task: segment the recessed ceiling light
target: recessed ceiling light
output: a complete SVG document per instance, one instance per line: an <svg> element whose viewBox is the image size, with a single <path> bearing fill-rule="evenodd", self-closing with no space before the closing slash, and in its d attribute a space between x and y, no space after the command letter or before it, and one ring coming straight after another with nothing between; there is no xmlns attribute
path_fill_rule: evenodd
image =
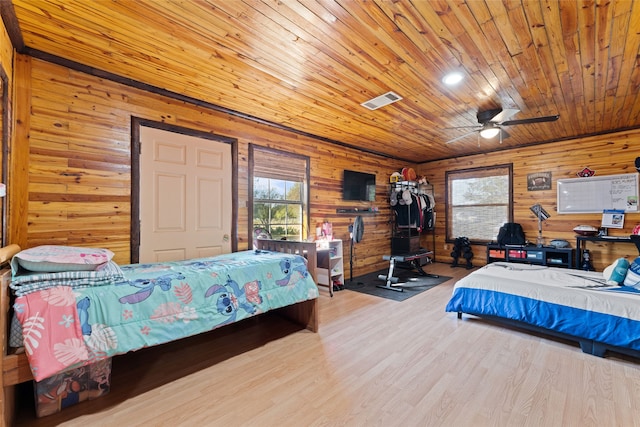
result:
<svg viewBox="0 0 640 427"><path fill-rule="evenodd" d="M455 85L459 83L463 80L464 76L461 72L452 72L444 76L442 80L446 85L451 86Z"/></svg>

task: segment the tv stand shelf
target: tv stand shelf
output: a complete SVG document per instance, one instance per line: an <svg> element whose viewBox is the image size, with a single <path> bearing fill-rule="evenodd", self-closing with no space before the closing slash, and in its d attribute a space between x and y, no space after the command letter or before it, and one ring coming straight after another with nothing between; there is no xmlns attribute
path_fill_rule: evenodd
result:
<svg viewBox="0 0 640 427"><path fill-rule="evenodd" d="M556 267L570 268L574 268L574 257L572 248L558 248L547 246L540 247L533 245L509 245L487 244L487 264L500 261L532 264Z"/></svg>
<svg viewBox="0 0 640 427"><path fill-rule="evenodd" d="M379 213L378 211L374 211L369 209L363 209L353 208L349 209L343 208L338 208L337 210L336 208L336 213L341 214L365 214L374 215Z"/></svg>

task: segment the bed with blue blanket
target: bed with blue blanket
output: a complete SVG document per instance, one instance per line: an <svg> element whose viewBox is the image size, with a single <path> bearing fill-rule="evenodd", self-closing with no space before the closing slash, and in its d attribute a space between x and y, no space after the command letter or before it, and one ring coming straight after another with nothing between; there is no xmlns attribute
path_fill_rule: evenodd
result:
<svg viewBox="0 0 640 427"><path fill-rule="evenodd" d="M118 266L111 260L90 271L28 272L16 268L10 286L16 296L13 306L21 330L20 335L33 377L37 381L66 370L146 347L154 346L212 330L263 313L278 309L283 310L309 330L317 330L316 305L318 289L303 257L296 254L254 250L192 260Z"/></svg>
<svg viewBox="0 0 640 427"><path fill-rule="evenodd" d="M464 313L494 320L514 326L554 335L579 342L582 351L602 357L609 350L638 357L640 353L640 294L637 288L609 284L603 277L603 273L521 264L498 262L482 267L457 282L454 286L453 294L446 307L446 311L458 313L458 319Z"/></svg>

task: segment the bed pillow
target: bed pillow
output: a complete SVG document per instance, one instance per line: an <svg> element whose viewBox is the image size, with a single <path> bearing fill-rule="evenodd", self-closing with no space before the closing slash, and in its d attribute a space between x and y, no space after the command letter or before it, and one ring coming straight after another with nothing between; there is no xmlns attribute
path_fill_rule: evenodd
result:
<svg viewBox="0 0 640 427"><path fill-rule="evenodd" d="M623 258L619 258L612 264L604 269L603 274L604 278L607 282L607 284L616 285L621 285L624 283L629 267L629 263L627 259Z"/></svg>
<svg viewBox="0 0 640 427"><path fill-rule="evenodd" d="M89 248L68 246L44 245L24 250L15 255L12 261L12 268L16 271L16 263L24 269L36 272L88 271L96 270L100 266L108 262L113 258L114 254L107 249L99 248Z"/></svg>
<svg viewBox="0 0 640 427"><path fill-rule="evenodd" d="M640 257L637 257L631 264L628 270L624 280L623 285L636 288L640 288Z"/></svg>

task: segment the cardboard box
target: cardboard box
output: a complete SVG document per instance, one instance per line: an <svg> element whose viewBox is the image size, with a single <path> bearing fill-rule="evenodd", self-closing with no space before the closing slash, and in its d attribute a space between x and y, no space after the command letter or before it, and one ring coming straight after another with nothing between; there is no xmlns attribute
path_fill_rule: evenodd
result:
<svg viewBox="0 0 640 427"><path fill-rule="evenodd" d="M65 408L85 400L91 400L107 394L110 389L111 365L111 358L89 365L58 374L38 382L34 382L36 414L39 418L56 413Z"/></svg>

